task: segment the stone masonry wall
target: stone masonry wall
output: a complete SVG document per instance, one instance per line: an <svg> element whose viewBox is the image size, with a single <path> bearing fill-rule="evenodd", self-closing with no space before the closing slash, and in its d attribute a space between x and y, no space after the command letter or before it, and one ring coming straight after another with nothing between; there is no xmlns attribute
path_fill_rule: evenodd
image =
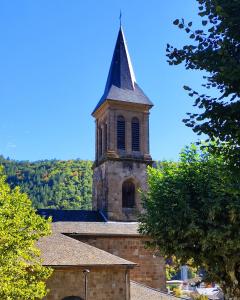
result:
<svg viewBox="0 0 240 300"><path fill-rule="evenodd" d="M137 220L138 214L142 211L141 200L141 196L138 190L146 190L147 186L147 176L146 172L147 164L142 162L128 161L112 161L108 160L99 166L94 169L93 182L93 210L102 210L106 212L109 220L122 221L133 221ZM136 192L135 201L135 208L122 208L122 186L123 182L128 179L132 179L135 185Z"/></svg>
<svg viewBox="0 0 240 300"><path fill-rule="evenodd" d="M129 300L129 278L128 274L126 280L126 271L129 275L129 269L113 266L115 267L107 268L92 267L88 268L91 272L88 275L88 300ZM47 285L50 290L49 294L43 299L47 300L61 300L65 297L70 296L78 296L85 300L85 296L84 277L83 272L84 268L78 267L77 268L57 269L54 270L53 274L48 281Z"/></svg>
<svg viewBox="0 0 240 300"><path fill-rule="evenodd" d="M97 236L88 236L72 235L72 237L76 239L87 243L93 246L101 249L120 257L138 264L134 269L130 270L130 279L147 285L154 288L160 288L161 290L165 290L165 266L164 259L156 254L154 251L145 248L145 244L146 238L142 237L131 237Z"/></svg>
<svg viewBox="0 0 240 300"><path fill-rule="evenodd" d="M116 157L123 158L127 156L132 158L137 157L143 157L146 159L151 159L149 152L149 106L141 105L140 106L132 103L120 102L105 103L95 116L96 120L96 161L98 162L107 157ZM121 150L117 149L117 120L119 116L124 117L125 123L125 150ZM133 118L137 118L139 121L140 147L139 151L132 151L132 130L131 132L132 122ZM102 133L100 136L100 128Z"/></svg>

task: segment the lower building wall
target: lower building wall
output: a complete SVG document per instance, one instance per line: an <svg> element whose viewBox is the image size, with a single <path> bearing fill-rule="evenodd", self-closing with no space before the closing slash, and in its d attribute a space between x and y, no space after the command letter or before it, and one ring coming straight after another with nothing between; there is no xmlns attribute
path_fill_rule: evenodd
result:
<svg viewBox="0 0 240 300"><path fill-rule="evenodd" d="M129 300L129 269L119 267L105 268L94 267L88 268L90 271L87 276L88 276L88 289L87 287L88 295L88 300ZM50 290L48 294L44 299L47 300L61 300L66 297L75 296L85 299L85 280L83 272L84 268L78 267L76 268L69 268L55 269L52 275L47 282L47 286Z"/></svg>
<svg viewBox="0 0 240 300"><path fill-rule="evenodd" d="M157 253L150 249L146 249L145 244L147 239L143 237L127 237L105 236L84 236L75 234L70 236L76 239L108 252L137 264L130 272L130 279L147 285L151 287L160 289L165 291L165 284L166 280L165 275L165 263L163 258L157 255Z"/></svg>

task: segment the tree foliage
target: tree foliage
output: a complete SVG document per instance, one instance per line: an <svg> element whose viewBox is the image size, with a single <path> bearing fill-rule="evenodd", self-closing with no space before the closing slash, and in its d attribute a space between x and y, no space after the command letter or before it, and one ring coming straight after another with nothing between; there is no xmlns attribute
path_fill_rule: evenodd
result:
<svg viewBox="0 0 240 300"><path fill-rule="evenodd" d="M42 266L39 257L39 251L35 246L36 241L41 237L50 233L49 222L37 215L32 207L32 204L27 195L20 192L19 188L12 189L5 183L5 178L2 174L2 168L0 168L0 299L22 299L26 300L35 299L42 299L46 294L45 280L52 274L50 269Z"/></svg>
<svg viewBox="0 0 240 300"><path fill-rule="evenodd" d="M0 162L4 167L5 172L7 176L7 183L12 187L19 186L22 192L26 192L32 201L35 208L46 208L69 209L91 209L92 193L92 161L72 160L65 161L53 160L49 160L33 162L23 161L17 161L5 159L0 155Z"/></svg>
<svg viewBox="0 0 240 300"><path fill-rule="evenodd" d="M224 157L211 154L206 150L199 151L195 145L182 151L179 162L163 162L157 169L149 168L149 190L146 194L143 203L146 212L140 217L141 225L140 232L153 238L152 246L157 246L162 254L169 257L175 256L182 265L192 260L192 265L196 267L204 267L207 272L207 280L218 282L222 287L228 297L232 296L240 298L240 200L240 176L227 165Z"/></svg>
<svg viewBox="0 0 240 300"><path fill-rule="evenodd" d="M192 127L195 132L207 134L211 140L217 139L218 143L218 147L214 147L214 150L224 151L235 165L240 165L240 103L239 99L240 95L240 6L240 0L197 0L198 3L199 15L202 19L202 28L193 30L193 22L187 23L184 19L180 20L176 19L173 23L181 29L185 30L192 42L188 45L183 46L180 50L167 44L167 50L168 62L172 65L185 64L186 69L200 70L204 70L208 72L208 76L204 77L206 81L203 85L208 89L217 89L219 97L212 97L206 94L200 94L187 86L184 87L194 99L194 106L200 108L201 113L188 113L188 117L184 121L188 127ZM228 147L220 147L226 143Z"/></svg>

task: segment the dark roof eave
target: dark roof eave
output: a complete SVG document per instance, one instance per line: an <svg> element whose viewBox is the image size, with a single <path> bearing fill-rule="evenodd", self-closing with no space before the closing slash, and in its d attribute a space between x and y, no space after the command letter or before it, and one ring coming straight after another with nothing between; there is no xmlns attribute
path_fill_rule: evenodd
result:
<svg viewBox="0 0 240 300"><path fill-rule="evenodd" d="M54 223L60 221L60 222L75 221L83 222L84 221L93 222L97 222L101 223L105 221L103 217L99 212L100 211L80 210L68 210L48 209L38 209L37 211L40 216L47 218L51 216L52 218L52 222Z"/></svg>

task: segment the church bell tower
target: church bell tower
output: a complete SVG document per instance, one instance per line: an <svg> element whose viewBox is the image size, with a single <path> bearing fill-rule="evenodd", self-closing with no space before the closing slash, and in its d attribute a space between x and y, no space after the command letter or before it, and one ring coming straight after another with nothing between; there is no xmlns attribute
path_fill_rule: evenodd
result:
<svg viewBox="0 0 240 300"><path fill-rule="evenodd" d="M96 150L93 179L93 209L102 211L110 221L136 221L139 213L142 211L140 190L146 190L147 186L146 170L147 166L152 164L152 159L149 152L149 111L153 105L152 103L137 84L128 51L127 46L122 27L120 27L109 72L104 93L94 110L92 114L95 119L96 125Z"/></svg>

